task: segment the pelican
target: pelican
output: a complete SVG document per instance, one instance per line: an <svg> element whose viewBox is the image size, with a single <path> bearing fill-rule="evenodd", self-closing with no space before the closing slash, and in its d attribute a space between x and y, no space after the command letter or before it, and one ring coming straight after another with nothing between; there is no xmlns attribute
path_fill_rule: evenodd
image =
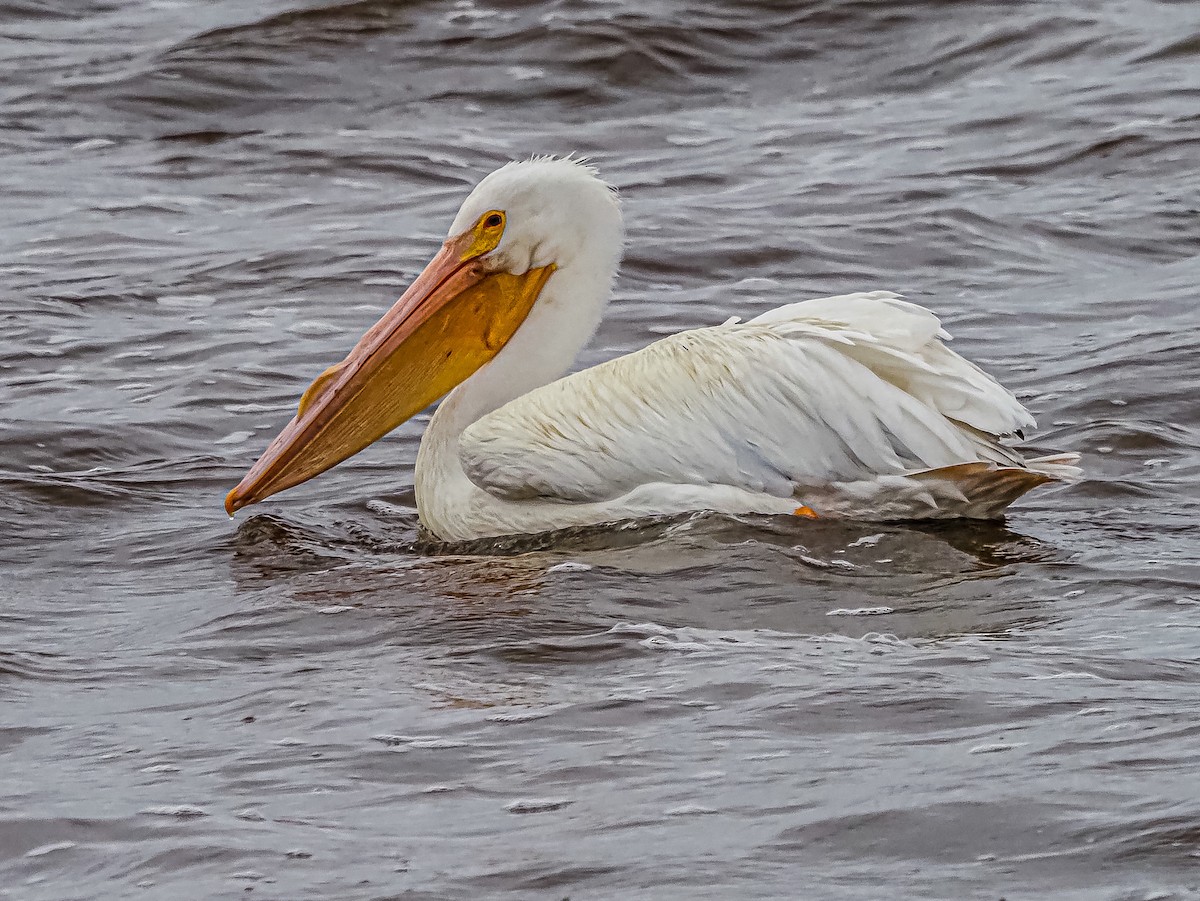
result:
<svg viewBox="0 0 1200 901"><path fill-rule="evenodd" d="M999 517L1014 500L1039 484L1076 478L1078 456L1067 453L1028 459L1012 446L1035 421L999 382L942 344L949 337L934 314L886 290L815 299L784 305L750 319L684 331L597 366L565 375L600 323L621 259L625 234L617 194L582 160L547 157L509 163L483 179L465 199L440 250L398 301L359 341L344 360L323 372L302 395L297 413L225 500L229 514L319 474L358 452L444 396L424 434L415 464L415 493L421 524L438 539L458 541L697 511L877 520Z"/></svg>

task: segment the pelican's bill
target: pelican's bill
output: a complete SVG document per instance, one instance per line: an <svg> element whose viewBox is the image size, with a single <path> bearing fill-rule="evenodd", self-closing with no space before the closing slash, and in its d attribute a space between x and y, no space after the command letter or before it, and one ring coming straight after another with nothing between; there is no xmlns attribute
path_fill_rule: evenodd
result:
<svg viewBox="0 0 1200 901"><path fill-rule="evenodd" d="M479 257L477 239L471 232L447 242L403 296L358 342L345 359L321 374L303 395L297 413L226 499L225 508L230 513L311 478L354 455L443 396L496 355L523 322L555 267L532 268L521 274L488 270Z"/></svg>

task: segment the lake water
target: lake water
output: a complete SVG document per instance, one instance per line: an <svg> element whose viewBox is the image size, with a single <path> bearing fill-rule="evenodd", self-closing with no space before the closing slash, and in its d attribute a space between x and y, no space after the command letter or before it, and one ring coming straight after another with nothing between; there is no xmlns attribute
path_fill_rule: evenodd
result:
<svg viewBox="0 0 1200 901"><path fill-rule="evenodd" d="M1179 899L1200 897L1200 352L1200 9L1195 2L691 2L305 2L301 0L0 0L0 899L895 899ZM962 351L1008 383L1040 419L1035 445L1082 452L1087 479L1019 502L1006 522L925 528L699 517L521 543L446 549L419 539L411 484L422 417L324 477L228 520L221 499L285 421L307 382L346 350L428 260L469 186L508 158L569 150L589 155L624 194L630 247L609 319L580 364L597 362L666 334L810 296L891 288L939 312Z"/></svg>

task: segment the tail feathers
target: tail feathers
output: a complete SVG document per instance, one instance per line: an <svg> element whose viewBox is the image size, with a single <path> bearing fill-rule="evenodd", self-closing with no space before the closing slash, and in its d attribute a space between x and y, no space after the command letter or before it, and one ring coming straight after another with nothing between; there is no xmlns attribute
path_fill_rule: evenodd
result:
<svg viewBox="0 0 1200 901"><path fill-rule="evenodd" d="M1026 460L1025 466L1030 470L1044 474L1054 481L1072 482L1082 477L1084 471L1077 465L1080 461L1080 454L1067 452L1049 455Z"/></svg>
<svg viewBox="0 0 1200 901"><path fill-rule="evenodd" d="M1056 480L1054 476L1040 469L1002 466L984 462L971 462L913 473L908 477L923 484L934 502L926 516L952 516L982 519L997 518L1018 498L1038 486Z"/></svg>
<svg viewBox="0 0 1200 901"><path fill-rule="evenodd" d="M795 495L819 515L878 521L953 518L992 519L1001 517L1008 506L1032 489L1048 483L1074 480L1082 474L1076 454L1062 453L1028 460L1022 466L980 460L902 474L880 475L871 479L806 486Z"/></svg>
<svg viewBox="0 0 1200 901"><path fill-rule="evenodd" d="M925 516L956 516L970 518L990 519L1002 516L1006 508L1020 497L1038 486L1053 482L1070 482L1082 477L1083 470L1077 465L1081 457L1074 453L1058 453L1026 460L1024 466L1007 466L984 462L965 463L912 473L909 478L929 486L933 509ZM951 498L958 494L957 503Z"/></svg>

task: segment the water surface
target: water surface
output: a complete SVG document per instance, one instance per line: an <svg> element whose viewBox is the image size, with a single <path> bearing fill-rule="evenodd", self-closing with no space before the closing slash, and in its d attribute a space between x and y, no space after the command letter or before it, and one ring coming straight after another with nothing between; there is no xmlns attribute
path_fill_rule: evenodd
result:
<svg viewBox="0 0 1200 901"><path fill-rule="evenodd" d="M665 0L545 3L108 0L0 0L0 627L0 898L512 898L1165 899L1200 897L1200 667L1198 316L1200 265L1200 16L1194 2L757 2L728 6ZM410 474L424 417L323 477L229 521L220 500L290 414L307 381L342 354L428 260L468 187L505 159L569 150L588 154L624 194L630 248L610 317L580 365L639 347L656 336L812 296L886 287L939 311L962 351L1008 383L1039 417L1038 445L1083 452L1087 480L1022 501L1006 522L921 528L700 517L522 545L450 549L419 542Z"/></svg>

